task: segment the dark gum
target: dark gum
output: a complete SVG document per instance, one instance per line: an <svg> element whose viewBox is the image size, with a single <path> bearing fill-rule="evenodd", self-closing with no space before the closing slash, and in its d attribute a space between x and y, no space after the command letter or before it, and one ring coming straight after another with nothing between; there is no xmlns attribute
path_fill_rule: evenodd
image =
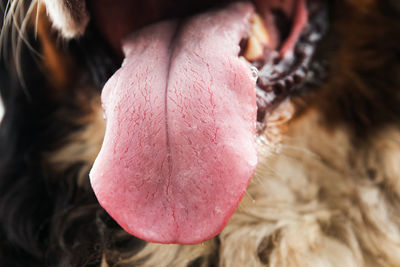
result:
<svg viewBox="0 0 400 267"><path fill-rule="evenodd" d="M249 62L259 70L256 89L257 93L257 133L260 134L266 127L265 115L286 98L290 93L299 91L307 80L308 74L310 67L318 41L323 37L327 27L327 20L323 2L314 2L308 6L309 16L309 20L306 27L303 31L293 50L293 56L281 57L277 51L270 51L267 47L263 56L256 60ZM242 39L240 46L241 48L241 56L247 45L248 36Z"/></svg>

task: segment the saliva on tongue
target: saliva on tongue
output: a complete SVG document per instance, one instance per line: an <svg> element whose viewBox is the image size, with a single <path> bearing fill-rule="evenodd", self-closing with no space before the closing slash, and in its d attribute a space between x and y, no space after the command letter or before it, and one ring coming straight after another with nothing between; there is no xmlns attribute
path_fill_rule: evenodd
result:
<svg viewBox="0 0 400 267"><path fill-rule="evenodd" d="M176 21L165 21L145 28L130 35L123 43L125 58L121 67L109 80L103 89L102 100L107 122L103 145L90 173L91 183L99 202L112 217L129 233L150 242L191 244L204 241L218 234L226 224L238 205L257 164L257 157L255 141L256 106L255 82L248 64L238 58L240 48L239 43L248 28L254 7L245 3L236 3L223 10L200 14L179 25Z"/></svg>

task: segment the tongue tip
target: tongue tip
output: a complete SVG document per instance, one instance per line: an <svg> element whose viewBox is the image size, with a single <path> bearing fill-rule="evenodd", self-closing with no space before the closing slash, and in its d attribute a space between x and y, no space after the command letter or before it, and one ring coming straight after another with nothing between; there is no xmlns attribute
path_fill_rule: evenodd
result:
<svg viewBox="0 0 400 267"><path fill-rule="evenodd" d="M182 234L179 229L175 232L171 233L165 233L144 231L146 232L139 231L135 228L130 227L125 224L121 222L118 222L121 227L127 232L132 235L147 242L163 244L171 244L192 245L201 243L209 240L213 238L219 234L225 227L229 220L232 214L229 214L222 224L214 225L213 230L208 229L202 233L194 235L186 234Z"/></svg>
<svg viewBox="0 0 400 267"><path fill-rule="evenodd" d="M221 232L219 230L218 232L199 238L183 238L183 239L178 237L174 238L165 238L158 236L158 237L143 235L140 234L135 232L130 232L129 230L125 229L124 230L126 231L130 234L150 243L169 244L189 245L193 245L208 241L209 240L213 238Z"/></svg>
<svg viewBox="0 0 400 267"><path fill-rule="evenodd" d="M230 203L222 213L214 214L215 205L208 206L207 216L200 217L183 217L178 215L178 223L172 214L167 215L159 213L151 219L147 219L144 215L147 211L137 212L138 209L123 210L116 208L121 206L121 199L116 202L114 198L107 197L111 193L106 190L110 188L110 179L112 176L106 175L105 164L102 157L98 158L92 168L89 174L90 182L99 203L116 222L128 233L138 238L152 243L189 245L201 243L213 238L219 234L225 227L236 210L246 191L247 186L253 176L257 163L257 154L254 148L254 160L248 161L248 168L246 174L241 173L242 181ZM115 190L110 191L115 192Z"/></svg>
<svg viewBox="0 0 400 267"><path fill-rule="evenodd" d="M237 197L237 202L232 204L226 211L225 209L223 216L213 216L211 212L209 217L204 219L202 222L194 221L189 218L183 223L178 224L173 220L173 227L166 227L163 232L156 225L154 230L151 222L133 220L124 220L128 217L139 217L135 214L126 214L126 217L115 211L115 209L111 208L107 198L102 197L102 193L96 185L97 173L95 169L92 169L89 175L94 191L99 203L116 222L128 233L138 238L151 243L168 244L192 245L201 243L211 239L218 235L225 227L234 213L245 193L247 186L244 186L243 190ZM156 222L164 222L163 224L167 225L168 218L159 218Z"/></svg>

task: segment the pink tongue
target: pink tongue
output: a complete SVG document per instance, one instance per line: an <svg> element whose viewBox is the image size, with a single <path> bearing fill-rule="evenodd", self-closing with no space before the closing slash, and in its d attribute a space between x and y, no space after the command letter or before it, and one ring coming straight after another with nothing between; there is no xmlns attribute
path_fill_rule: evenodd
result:
<svg viewBox="0 0 400 267"><path fill-rule="evenodd" d="M90 174L92 186L100 203L115 220L128 232L138 237L152 242L189 244L204 241L219 233L237 207L256 166L255 131L256 109L255 82L247 65L238 58L240 40L245 33L253 10L251 4L233 4L222 11L198 15L182 25L169 21L150 26L130 36L124 43L125 59L122 66L110 79L104 87L102 98L107 120L107 126L103 145Z"/></svg>

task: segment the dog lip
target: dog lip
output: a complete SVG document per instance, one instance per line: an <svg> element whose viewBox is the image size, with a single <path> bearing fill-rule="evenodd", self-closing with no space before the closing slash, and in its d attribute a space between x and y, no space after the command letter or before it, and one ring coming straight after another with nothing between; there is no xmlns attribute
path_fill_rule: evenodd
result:
<svg viewBox="0 0 400 267"><path fill-rule="evenodd" d="M307 1L307 7L298 5L297 13L292 30L292 33L282 45L279 51L275 51L269 52L265 58L252 62L258 69L258 77L256 89L257 93L257 129L258 135L262 133L266 126L266 114L274 109L285 99L290 95L299 92L307 83L311 64L313 61L316 48L319 41L324 35L326 31L328 21L324 2L316 0L314 1ZM308 19L303 18L306 11L308 14ZM301 4L302 0L297 2Z"/></svg>

